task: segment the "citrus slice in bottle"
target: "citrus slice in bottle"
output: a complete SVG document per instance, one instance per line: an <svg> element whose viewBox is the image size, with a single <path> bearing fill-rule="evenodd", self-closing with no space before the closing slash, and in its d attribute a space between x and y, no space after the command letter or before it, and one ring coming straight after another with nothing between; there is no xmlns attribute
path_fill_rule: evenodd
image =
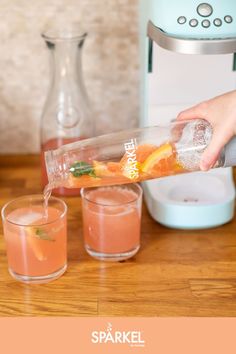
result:
<svg viewBox="0 0 236 354"><path fill-rule="evenodd" d="M106 164L102 162L96 161L94 159L93 164L94 172L97 177L109 176L109 172Z"/></svg>
<svg viewBox="0 0 236 354"><path fill-rule="evenodd" d="M174 171L177 173L178 173L182 172L182 174L185 170L183 166L181 165L179 161L175 161L174 167Z"/></svg>
<svg viewBox="0 0 236 354"><path fill-rule="evenodd" d="M138 145L135 151L136 159L137 162L142 163L147 159L149 155L157 149L157 146L149 144ZM123 167L127 164L129 156L126 152L125 154L120 161L120 163Z"/></svg>
<svg viewBox="0 0 236 354"><path fill-rule="evenodd" d="M157 148L157 146L149 144L144 144L136 147L135 151L133 154L131 160L128 153L125 153L120 162L121 168L124 176L130 179L132 175L132 179L137 181L141 178L140 173L142 172L141 169L142 164Z"/></svg>
<svg viewBox="0 0 236 354"><path fill-rule="evenodd" d="M108 171L116 175L122 175L122 170L120 162L108 162L107 165Z"/></svg>
<svg viewBox="0 0 236 354"><path fill-rule="evenodd" d="M151 175L156 176L160 176L166 173L171 170L171 166L172 167L175 160L173 148L171 144L170 143L166 143L162 145L149 155L142 165L141 168L142 172Z"/></svg>
<svg viewBox="0 0 236 354"><path fill-rule="evenodd" d="M79 188L94 187L98 185L99 185L101 178L88 175L83 175L79 177L75 177L72 175L70 175L67 183L68 188Z"/></svg>
<svg viewBox="0 0 236 354"><path fill-rule="evenodd" d="M122 175L121 164L118 162L110 162L104 163L106 162L93 161L94 172L97 177L103 177L118 176Z"/></svg>

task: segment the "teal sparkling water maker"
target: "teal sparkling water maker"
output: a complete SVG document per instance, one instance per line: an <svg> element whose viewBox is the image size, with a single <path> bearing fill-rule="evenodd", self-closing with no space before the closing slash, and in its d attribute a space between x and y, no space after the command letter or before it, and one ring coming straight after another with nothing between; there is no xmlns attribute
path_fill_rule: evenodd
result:
<svg viewBox="0 0 236 354"><path fill-rule="evenodd" d="M145 1L149 15L149 20L160 29L167 34L175 37L200 39L204 38L209 39L217 39L234 38L236 34L236 2L233 0L212 0L209 2L202 2L198 0L173 0L175 1L157 0L149 1Z"/></svg>
<svg viewBox="0 0 236 354"><path fill-rule="evenodd" d="M235 54L236 50L236 0L218 0L207 2L183 0L170 1L162 0L140 0L139 12L140 16L141 96L141 107L140 126L155 125L168 122L176 117L178 112L197 103L236 88ZM143 183L145 199L150 213L155 220L166 226L183 229L200 229L218 226L228 222L233 218L235 199L235 187L233 181L231 168L217 169L204 173L195 173L149 181Z"/></svg>

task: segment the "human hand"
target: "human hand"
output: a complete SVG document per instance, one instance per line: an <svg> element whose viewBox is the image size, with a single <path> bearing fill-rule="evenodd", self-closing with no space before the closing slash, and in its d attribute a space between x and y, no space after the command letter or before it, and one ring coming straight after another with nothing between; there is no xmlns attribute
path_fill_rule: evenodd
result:
<svg viewBox="0 0 236 354"><path fill-rule="evenodd" d="M236 133L236 91L232 91L199 104L182 112L178 114L177 120L188 120L200 118L207 120L211 125L213 129L213 134L212 139L209 145L203 154L202 159L200 165L201 170L205 171L213 167L217 160L222 149Z"/></svg>

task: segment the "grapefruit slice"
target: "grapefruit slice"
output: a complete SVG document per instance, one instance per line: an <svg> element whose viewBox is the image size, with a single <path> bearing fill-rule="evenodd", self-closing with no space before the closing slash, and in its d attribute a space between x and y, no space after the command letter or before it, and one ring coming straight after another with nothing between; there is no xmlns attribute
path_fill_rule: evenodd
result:
<svg viewBox="0 0 236 354"><path fill-rule="evenodd" d="M94 172L97 177L101 177L109 175L109 172L106 164L98 161L95 161L94 159L93 164Z"/></svg>
<svg viewBox="0 0 236 354"><path fill-rule="evenodd" d="M27 226L29 227L26 227L27 236L27 241L34 254L37 259L37 260L42 261L46 260L47 258L44 254L43 250L42 250L40 242L37 238L36 231L36 227L31 226Z"/></svg>
<svg viewBox="0 0 236 354"><path fill-rule="evenodd" d="M101 178L97 177L95 178L88 175L84 175L79 177L75 177L71 174L72 175L69 175L67 182L68 188L79 188L94 187L98 185Z"/></svg>
<svg viewBox="0 0 236 354"><path fill-rule="evenodd" d="M174 169L177 173L184 172L185 171L184 167L179 163L181 162L176 161L174 165Z"/></svg>
<svg viewBox="0 0 236 354"><path fill-rule="evenodd" d="M107 165L108 171L112 173L113 175L117 176L121 176L122 174L122 170L120 162L108 162Z"/></svg>
<svg viewBox="0 0 236 354"><path fill-rule="evenodd" d="M166 143L162 145L149 155L142 165L141 168L142 172L149 174L152 174L159 171L160 173L169 170L172 163L174 159L174 152L171 144L170 143Z"/></svg>
<svg viewBox="0 0 236 354"><path fill-rule="evenodd" d="M129 160L129 154L127 153L123 156L120 162L121 168L122 171L124 176L130 179L132 175L133 176L135 176L131 178L135 181L135 180L139 180L141 176L140 175L142 163L147 159L149 155L153 153L157 148L155 145L148 144L138 145L135 151L135 155L133 155L131 163ZM132 174L131 170L134 170L134 173Z"/></svg>
<svg viewBox="0 0 236 354"><path fill-rule="evenodd" d="M149 144L142 144L144 145L139 145L135 151L136 155L136 158L137 162L142 163L146 160L149 155L157 149L157 146ZM129 156L126 152L125 154L122 158L120 162L123 167L127 164Z"/></svg>
<svg viewBox="0 0 236 354"><path fill-rule="evenodd" d="M119 176L122 174L120 162L109 162L105 163L97 161L94 161L93 164L95 175L98 177L102 177Z"/></svg>

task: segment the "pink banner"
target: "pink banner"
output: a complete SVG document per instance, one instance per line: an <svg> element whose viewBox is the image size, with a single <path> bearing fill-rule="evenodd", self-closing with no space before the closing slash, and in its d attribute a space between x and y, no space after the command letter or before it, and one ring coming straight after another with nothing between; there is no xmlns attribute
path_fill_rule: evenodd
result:
<svg viewBox="0 0 236 354"><path fill-rule="evenodd" d="M0 318L1 338L1 353L8 354L18 353L27 354L55 354L63 353L74 354L96 354L104 353L115 354L128 353L173 354L235 354L236 350L235 335L236 319L232 318L138 318Z"/></svg>

